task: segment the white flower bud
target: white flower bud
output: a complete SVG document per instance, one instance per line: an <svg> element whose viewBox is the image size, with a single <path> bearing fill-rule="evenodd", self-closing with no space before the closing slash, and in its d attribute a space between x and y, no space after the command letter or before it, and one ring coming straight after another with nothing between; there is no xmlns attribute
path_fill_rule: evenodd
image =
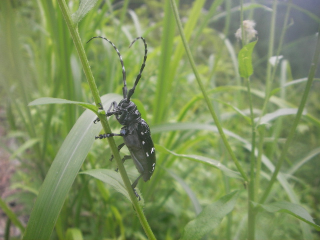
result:
<svg viewBox="0 0 320 240"><path fill-rule="evenodd" d="M250 20L244 20L243 22L244 38L245 44L249 42L256 36L258 32L254 29L254 28L256 24L254 21ZM242 40L242 34L241 27L236 31L235 35L238 40Z"/></svg>

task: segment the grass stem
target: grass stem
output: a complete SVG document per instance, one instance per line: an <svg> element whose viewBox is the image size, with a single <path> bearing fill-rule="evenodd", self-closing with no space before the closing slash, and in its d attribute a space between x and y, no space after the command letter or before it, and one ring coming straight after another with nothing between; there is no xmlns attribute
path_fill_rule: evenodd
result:
<svg viewBox="0 0 320 240"><path fill-rule="evenodd" d="M70 15L69 10L64 0L58 0L59 5L72 38L77 51L86 77L92 93L96 105L100 107L101 100L99 94L96 84L87 59L86 54L79 35L77 26L73 22ZM131 184L123 164L120 155L113 137L109 137L108 140L111 149L118 166L119 171L126 187L133 205L135 209L141 224L144 228L145 232L149 239L156 239L151 229L140 205L131 186ZM98 116L100 118L103 128L106 133L110 133L111 130L104 111L101 111Z"/></svg>

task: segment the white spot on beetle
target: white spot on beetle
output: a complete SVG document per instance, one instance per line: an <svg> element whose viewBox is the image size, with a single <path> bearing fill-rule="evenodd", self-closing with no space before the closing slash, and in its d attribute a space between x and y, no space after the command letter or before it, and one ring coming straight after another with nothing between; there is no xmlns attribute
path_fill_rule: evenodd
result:
<svg viewBox="0 0 320 240"><path fill-rule="evenodd" d="M145 141L142 141L143 146L145 143Z"/></svg>
<svg viewBox="0 0 320 240"><path fill-rule="evenodd" d="M141 135L144 135L143 131L142 133L141 131Z"/></svg>
<svg viewBox="0 0 320 240"><path fill-rule="evenodd" d="M147 153L146 151L146 156L149 157L148 151Z"/></svg>
<svg viewBox="0 0 320 240"><path fill-rule="evenodd" d="M155 152L155 148L153 148L155 147L151 148L151 154Z"/></svg>

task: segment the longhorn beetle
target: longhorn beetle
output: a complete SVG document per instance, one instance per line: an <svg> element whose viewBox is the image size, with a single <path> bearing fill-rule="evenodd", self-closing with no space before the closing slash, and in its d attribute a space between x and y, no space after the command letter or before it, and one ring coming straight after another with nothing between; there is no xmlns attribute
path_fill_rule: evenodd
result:
<svg viewBox="0 0 320 240"><path fill-rule="evenodd" d="M123 83L123 98L118 105L116 101L112 102L106 114L107 117L114 115L119 123L124 126L120 129L120 134L112 133L101 134L95 137L97 139L101 139L116 136L122 136L125 142L118 146L118 152L125 144L129 150L130 154L123 157L122 161L132 158L135 165L140 175L133 183L132 187L136 195L140 201L140 196L136 193L135 188L141 176L145 182L150 179L154 171L156 163L156 157L154 145L150 134L151 134L149 126L142 117L136 106L130 99L134 92L136 87L139 82L142 73L144 69L147 57L147 43L143 37L138 37L131 42L129 49L137 40L141 39L144 43L145 51L143 62L141 66L140 71L136 78L133 88L127 91L126 74L122 57L116 46L109 40L103 37L98 36L90 39L87 43L95 38L101 38L109 42L117 52L122 67ZM94 122L100 121L98 117ZM113 158L113 154L110 159L111 161Z"/></svg>

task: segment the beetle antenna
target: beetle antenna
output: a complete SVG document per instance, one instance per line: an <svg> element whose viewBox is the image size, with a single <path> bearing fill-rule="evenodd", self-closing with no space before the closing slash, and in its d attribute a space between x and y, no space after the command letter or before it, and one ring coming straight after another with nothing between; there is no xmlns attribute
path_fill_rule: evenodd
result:
<svg viewBox="0 0 320 240"><path fill-rule="evenodd" d="M134 92L137 85L141 77L141 75L144 69L147 58L147 54L148 50L147 48L147 44L144 38L142 37L138 37L132 41L129 47L129 48L139 39L140 39L144 42L145 52L143 62L141 66L140 71L136 78L133 88L129 90L128 97L127 95L127 100L129 101Z"/></svg>
<svg viewBox="0 0 320 240"><path fill-rule="evenodd" d="M116 51L119 57L120 62L122 66L123 83L124 84L123 91L123 98L127 98L127 89L126 78L126 74L124 65L122 57L119 51L115 45L108 39L100 36L95 36L97 37L93 37L88 41L87 42L87 43L91 41L92 39L96 38L100 38L105 40L109 42L113 47Z"/></svg>

